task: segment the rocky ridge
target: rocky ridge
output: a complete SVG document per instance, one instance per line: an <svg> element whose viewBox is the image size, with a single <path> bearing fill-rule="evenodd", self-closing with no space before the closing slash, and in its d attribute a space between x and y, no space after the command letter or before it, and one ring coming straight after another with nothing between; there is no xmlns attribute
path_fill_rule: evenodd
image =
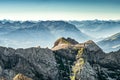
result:
<svg viewBox="0 0 120 80"><path fill-rule="evenodd" d="M120 50L116 52L112 52L108 54L105 54L99 46L98 46L91 40L88 41L83 43L79 43L76 41L70 38L59 38L55 43L52 49L51 50L47 48L34 47L25 49L15 49L3 47L0 47L0 79L13 80L13 78L19 74L21 74L26 77L33 80L120 80L120 76L119 78L120 72L120 59L119 61L120 55ZM60 46L63 45L65 46Z"/></svg>
<svg viewBox="0 0 120 80"><path fill-rule="evenodd" d="M103 50L107 52L116 51L120 49L120 32L118 33L117 33L107 38L105 38L105 39L98 42L97 43Z"/></svg>
<svg viewBox="0 0 120 80"><path fill-rule="evenodd" d="M62 70L60 67L59 71L60 69L65 73L61 73L63 76L64 77L63 80L92 80L90 79L94 80L98 80L97 78L97 74L93 68L92 68L91 64L96 63L103 57L104 57L105 53L92 41L90 40L84 43L72 44L66 46L68 47L63 47L59 46L61 43L56 47L61 47L57 49L59 50L54 49L54 46L53 48L54 52L57 57L57 61L59 56L59 59L61 62L60 64L59 62L57 62L60 66L61 68L61 64L62 62L63 67L62 65L63 68ZM68 69L68 72L65 72L64 70L65 68ZM68 75L67 79L65 78L67 77L63 75L65 74ZM67 67L66 65L67 63Z"/></svg>
<svg viewBox="0 0 120 80"><path fill-rule="evenodd" d="M58 77L58 72L57 65L56 61L54 57L54 53L49 49L46 48L46 49L41 48L37 47L36 49L36 47L24 49L20 48L22 49L15 49L17 50L10 48L0 47L0 77L4 77L7 80L12 80L13 77L19 73L23 74L33 79L34 80L44 80L42 79L49 80L55 80L55 79L57 80L58 79L57 75Z"/></svg>

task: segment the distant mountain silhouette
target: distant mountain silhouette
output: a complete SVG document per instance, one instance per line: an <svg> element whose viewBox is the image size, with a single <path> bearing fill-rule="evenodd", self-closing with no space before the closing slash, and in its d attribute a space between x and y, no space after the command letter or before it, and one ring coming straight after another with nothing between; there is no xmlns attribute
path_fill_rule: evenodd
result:
<svg viewBox="0 0 120 80"><path fill-rule="evenodd" d="M103 40L98 42L98 44L104 51L108 52L115 51L120 49L120 33L117 33Z"/></svg>
<svg viewBox="0 0 120 80"><path fill-rule="evenodd" d="M39 44L44 47L46 46L50 47L55 40L60 37L71 37L82 42L85 40L89 39L90 37L83 33L79 30L74 25L64 21L40 21L36 22L32 21L26 21L22 22L18 21L0 21L0 28L1 38L0 40L2 44L3 42L3 46L4 45L8 44L7 45L15 48L16 47L27 47L34 46L38 44ZM27 44L23 45L24 43L22 42L26 41L26 43ZM12 42L12 46L11 44ZM19 44L20 43L22 44Z"/></svg>
<svg viewBox="0 0 120 80"><path fill-rule="evenodd" d="M109 21L99 20L87 20L83 21L69 21L69 23L73 24L80 30L86 34L94 38L95 38L99 39L97 40L102 39L109 36L119 32L120 30L120 21L108 20Z"/></svg>

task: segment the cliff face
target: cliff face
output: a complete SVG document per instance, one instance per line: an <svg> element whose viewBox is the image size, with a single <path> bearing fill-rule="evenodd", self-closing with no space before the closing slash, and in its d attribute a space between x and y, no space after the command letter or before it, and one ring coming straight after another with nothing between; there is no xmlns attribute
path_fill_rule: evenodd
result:
<svg viewBox="0 0 120 80"><path fill-rule="evenodd" d="M37 48L19 49L15 49L17 50L10 48L0 47L0 77L4 77L7 80L12 80L13 77L19 73L23 74L33 79L34 80L53 80L58 79L58 73L57 64L55 59L54 54L51 50L47 49Z"/></svg>
<svg viewBox="0 0 120 80"><path fill-rule="evenodd" d="M59 73L62 77L62 79L60 80L118 80L120 79L119 74L120 76L120 67L119 69L120 63L120 59L119 61L120 55L120 51L114 52L107 54L104 53L101 48L94 43L94 42L90 40L86 42L72 45L74 44L69 45L66 47L56 46L59 48L54 50L54 46L53 49L54 54L55 52L57 63L59 64L58 71L59 69ZM67 74L67 78L66 76Z"/></svg>
<svg viewBox="0 0 120 80"><path fill-rule="evenodd" d="M92 41L86 41L88 42L77 44L72 44L62 48L63 47L59 46L61 43L57 46L59 48L54 50L54 46L53 48L53 52L55 53L57 61L58 61L57 63L59 64L60 76L61 74L63 79L60 80L98 80L98 75L96 71L93 67L93 65L97 64L95 65L97 65L98 62L99 64L99 60L101 60L105 55L105 53ZM67 74L67 79L66 77ZM68 71L65 71L66 70Z"/></svg>
<svg viewBox="0 0 120 80"><path fill-rule="evenodd" d="M97 46L94 42L90 40L84 43L79 43L76 41L72 39L68 38L69 39L61 38L55 42L54 46L51 50L46 48L35 47L31 48L23 49L15 49L17 50L10 48L0 47L0 80L19 80L19 76L21 79L20 80L63 80L120 80L120 59L119 61L120 55L120 50L116 52L112 52L108 54L105 54L99 46ZM60 46L63 45L65 46Z"/></svg>

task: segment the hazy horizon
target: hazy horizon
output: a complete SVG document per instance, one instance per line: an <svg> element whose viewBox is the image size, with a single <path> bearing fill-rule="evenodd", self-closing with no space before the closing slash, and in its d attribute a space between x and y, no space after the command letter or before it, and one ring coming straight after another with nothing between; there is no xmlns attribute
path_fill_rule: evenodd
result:
<svg viewBox="0 0 120 80"><path fill-rule="evenodd" d="M119 11L120 5L119 6L120 1L118 0L58 0L60 1L56 0L0 0L0 20L4 19L17 20L50 20L96 20L94 19L103 20L119 20L120 18L120 9Z"/></svg>
<svg viewBox="0 0 120 80"><path fill-rule="evenodd" d="M56 20L52 19L48 19L44 20L40 19L36 20L32 19L27 19L23 20L15 19L17 20L11 19L0 19L0 21L23 21L21 22L29 21L33 22L46 21L120 21L120 19L110 19L106 20L102 19L89 19L81 20L83 19L79 20L73 20L75 19L71 20L64 20L60 19Z"/></svg>

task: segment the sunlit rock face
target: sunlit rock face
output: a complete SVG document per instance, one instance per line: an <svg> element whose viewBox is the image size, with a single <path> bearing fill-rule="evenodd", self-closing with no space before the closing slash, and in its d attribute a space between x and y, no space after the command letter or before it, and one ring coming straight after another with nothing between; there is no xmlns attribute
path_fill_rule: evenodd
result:
<svg viewBox="0 0 120 80"><path fill-rule="evenodd" d="M78 42L73 39L69 38L65 39L67 38L61 37L63 38L60 38L56 41L55 42L53 47L52 50L56 50L64 48L67 48L73 45L78 44Z"/></svg>
<svg viewBox="0 0 120 80"><path fill-rule="evenodd" d="M28 76L24 76L23 74L18 74L12 79L15 80L31 80L33 79L26 77Z"/></svg>

